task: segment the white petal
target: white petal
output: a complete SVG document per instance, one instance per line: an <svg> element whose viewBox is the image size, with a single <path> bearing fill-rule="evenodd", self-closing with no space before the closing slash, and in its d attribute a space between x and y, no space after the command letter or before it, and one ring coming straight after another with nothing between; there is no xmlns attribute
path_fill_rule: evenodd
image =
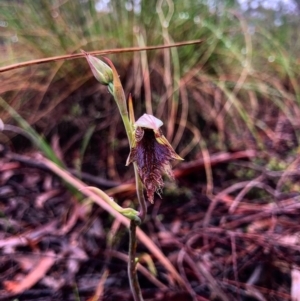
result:
<svg viewBox="0 0 300 301"><path fill-rule="evenodd" d="M153 116L154 115L145 114L139 118L135 123L135 126L140 127L156 130L158 130L163 124L163 122L159 119Z"/></svg>

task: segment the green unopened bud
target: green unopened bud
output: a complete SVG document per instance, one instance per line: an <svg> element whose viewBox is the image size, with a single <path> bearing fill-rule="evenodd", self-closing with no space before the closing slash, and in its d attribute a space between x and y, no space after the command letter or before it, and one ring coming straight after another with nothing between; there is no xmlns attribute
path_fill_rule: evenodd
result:
<svg viewBox="0 0 300 301"><path fill-rule="evenodd" d="M111 68L105 63L101 60L95 57L90 55L87 53L83 51L82 51L85 55L90 67L92 72L94 76L101 84L108 85L113 82L113 73Z"/></svg>

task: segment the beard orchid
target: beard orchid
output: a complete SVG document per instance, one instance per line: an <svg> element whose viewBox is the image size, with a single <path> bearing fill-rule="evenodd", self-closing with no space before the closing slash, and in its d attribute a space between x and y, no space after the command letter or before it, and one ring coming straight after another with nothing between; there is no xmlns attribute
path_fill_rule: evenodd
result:
<svg viewBox="0 0 300 301"><path fill-rule="evenodd" d="M127 160L126 165L136 162L139 176L145 188L149 202L153 203L154 193L160 194L164 185L162 175L165 174L173 179L170 161L175 159L179 160L183 160L175 151L163 134L160 128L164 123L153 115L145 114L137 120L134 125L133 141L131 147L130 153Z"/></svg>

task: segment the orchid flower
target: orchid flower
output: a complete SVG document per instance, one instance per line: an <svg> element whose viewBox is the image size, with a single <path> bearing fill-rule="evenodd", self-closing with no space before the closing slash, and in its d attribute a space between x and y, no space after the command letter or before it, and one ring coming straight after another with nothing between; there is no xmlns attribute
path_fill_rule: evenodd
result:
<svg viewBox="0 0 300 301"><path fill-rule="evenodd" d="M135 129L133 134L134 136L132 142L130 153L127 160L126 165L136 162L139 176L146 190L148 200L153 203L154 195L155 191L160 196L164 183L162 177L164 173L173 178L170 161L175 159L179 160L183 160L174 150L163 134L160 128L164 123L153 115L145 114L137 120L134 124Z"/></svg>

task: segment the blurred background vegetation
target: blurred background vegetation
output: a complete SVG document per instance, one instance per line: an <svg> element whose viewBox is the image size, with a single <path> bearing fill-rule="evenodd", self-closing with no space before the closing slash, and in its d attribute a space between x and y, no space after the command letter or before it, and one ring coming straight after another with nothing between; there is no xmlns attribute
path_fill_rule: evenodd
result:
<svg viewBox="0 0 300 301"><path fill-rule="evenodd" d="M114 101L106 88L96 81L84 57L50 62L2 71L6 66L55 56L77 54L82 50L89 51L163 45L200 39L201 43L180 47L147 51L123 52L107 55L117 68L127 97L132 93L136 119L144 113L153 114L164 122L163 131L179 155L185 159L175 171L177 183L166 183L162 202L157 199L154 206L150 205L144 229L174 264L180 266L176 256L188 245L193 251L192 263L185 272L181 258L182 272L190 278L191 296L206 296L208 291L217 292L191 276L194 265L203 260L205 269L209 268L224 288L226 278L237 281L227 289L238 294L243 286L237 280L246 283L258 271L260 281L251 282L262 286L267 301L272 299L271 292L278 291L278 300L283 300L280 293L289 294L291 285L290 267L299 265L298 233L299 208L300 76L299 60L300 46L300 0L60 0L0 0L0 130L3 122L10 127L0 133L0 164L16 158L5 156L14 154L36 164L35 151L42 151L53 160L60 162L88 184L103 186L123 207L134 200L133 173L132 168L125 167L129 147L123 125ZM56 181L50 182L47 175L36 176L36 169L17 168L11 165L1 177L2 189L0 214L9 221L9 229L2 220L1 238L9 236L9 231L14 235L56 219L65 232L58 233L63 248L77 239L90 258L78 274L79 279L91 273L93 279L100 279L98 272L103 265L106 250L127 250L126 232L118 229L105 212L91 209L77 215L73 199L64 193L56 200L56 194L50 195L50 204L38 206L37 198L60 187ZM111 300L130 300L118 289L122 284L128 290L125 268L117 264L111 271L111 290L107 294ZM7 265L1 262L2 280L20 268L12 269L12 257L7 257ZM88 221L78 222L82 214L104 226L93 228ZM111 249L110 234L116 231L120 234ZM36 144L31 143L14 125L23 128ZM171 283L164 274L158 261L159 279ZM245 235L245 242L232 235L228 229ZM63 279L67 279L64 265L57 261ZM36 251L36 242L29 240L31 252ZM71 234L74 222L80 225ZM53 241L55 253L57 249L57 238ZM18 227L9 220L21 221ZM198 242L190 243L191 234ZM76 275L77 269L72 268L71 274ZM295 201L295 207L289 207L291 201ZM235 152L243 153L242 160ZM88 234L88 227L96 234ZM97 286L93 284L87 295ZM218 228L227 232L214 232ZM276 201L280 206L271 207ZM246 294L251 290L245 285ZM171 300L162 296L160 300Z"/></svg>
<svg viewBox="0 0 300 301"><path fill-rule="evenodd" d="M137 117L145 112L153 114L164 121L164 131L178 153L187 160L198 158L206 149L210 153L250 149L260 150L264 161L274 168L286 168L282 160L292 162L297 155L300 135L299 47L299 16L300 6L299 1L196 0L192 1L160 0L155 1L135 0L50 0L33 1L29 0L0 0L0 67L25 61L67 54L79 53L81 49L89 51L138 46L167 44L198 39L204 40L200 44L168 49L109 55L120 74L126 94L132 93ZM14 123L13 118L3 106L4 102L16 110L34 129L48 140L54 148L57 140L64 160L69 164L96 174L102 170L103 175L111 179L119 179L128 153L128 148L121 122L112 99L104 87L100 86L93 77L84 58L33 65L0 73L1 119L6 123ZM25 139L12 133L0 133L0 141L9 144L13 149L23 152L28 151L30 145Z"/></svg>

